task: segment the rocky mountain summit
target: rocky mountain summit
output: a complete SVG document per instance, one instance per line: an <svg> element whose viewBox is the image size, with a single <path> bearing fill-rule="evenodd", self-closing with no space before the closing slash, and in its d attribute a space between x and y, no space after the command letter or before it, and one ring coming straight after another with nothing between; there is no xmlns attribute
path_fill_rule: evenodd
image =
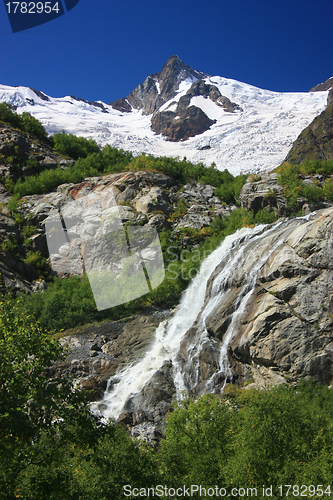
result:
<svg viewBox="0 0 333 500"><path fill-rule="evenodd" d="M147 77L143 84L141 83L125 98L120 99L121 103L125 99L131 107L126 111L130 112L131 108L138 109L142 109L144 114L151 114L162 106L166 102L175 97L181 82L188 80L194 81L206 78L208 75L200 71L195 70L186 64L176 55L170 57L159 73L152 74ZM109 104L115 109L119 109L119 101L114 101Z"/></svg>
<svg viewBox="0 0 333 500"><path fill-rule="evenodd" d="M191 137L201 134L210 128L217 121L209 118L205 112L199 107L191 104L191 98L200 96L215 103L227 112L243 111L240 106L221 94L216 85L206 84L204 79L211 76L193 69L185 64L178 56L174 55L168 59L161 72L148 76L143 84L139 84L127 97L110 103L113 108L124 112L131 112L131 108L142 110L143 114L153 114L151 121L151 127L154 132L161 134L169 140L174 142L183 141ZM179 97L179 92L182 82L193 82L185 94Z"/></svg>

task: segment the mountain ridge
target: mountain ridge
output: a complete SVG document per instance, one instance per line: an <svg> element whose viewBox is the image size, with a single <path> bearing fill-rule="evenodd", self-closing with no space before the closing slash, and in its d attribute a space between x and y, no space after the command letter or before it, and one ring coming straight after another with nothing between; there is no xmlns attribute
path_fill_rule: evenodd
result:
<svg viewBox="0 0 333 500"><path fill-rule="evenodd" d="M89 101L71 96L53 98L40 91L35 91L26 87L10 87L0 84L0 102L4 101L16 108L18 112L28 111L42 122L49 134L65 131L76 135L95 139L102 147L106 144L132 152L135 156L143 152L157 156L185 157L193 162L208 165L214 162L219 170L227 169L233 174L244 172L262 172L271 170L283 161L297 137L326 107L329 90L304 93L283 93L268 91L240 82L218 76L211 76L189 67L177 56L171 56L160 72L148 76L143 84L139 84L130 94L108 105L100 101Z"/></svg>

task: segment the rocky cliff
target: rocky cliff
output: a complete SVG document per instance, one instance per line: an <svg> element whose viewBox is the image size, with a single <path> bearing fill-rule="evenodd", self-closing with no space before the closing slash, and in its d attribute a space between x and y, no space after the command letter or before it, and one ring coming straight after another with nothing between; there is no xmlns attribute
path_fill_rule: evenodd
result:
<svg viewBox="0 0 333 500"><path fill-rule="evenodd" d="M3 204L0 219L0 236L4 242L0 251L0 282L3 290L13 288L17 291L31 292L43 285L37 272L29 265L24 262L27 252L23 245L24 239L22 231L24 226L31 226L32 232L28 237L29 246L43 257L49 260L52 272L59 276L82 275L85 269L82 263L81 239L75 238L61 248L61 253L55 252L50 260L45 225L52 214L58 214L61 209L65 209L67 220L75 220L77 207L74 202L85 199L90 195L107 193L111 188L115 202L115 212L123 224L144 227L160 232L164 228L171 230L171 239L189 248L192 244L190 238L181 235L184 228L199 230L210 225L215 217L225 218L236 208L233 204L227 205L214 195L215 187L194 182L180 185L170 176L155 172L135 171L89 178L78 184L63 184L53 192L43 195L27 195L18 206L18 212L22 218L20 225ZM169 218L181 201L183 211L176 217ZM1 185L3 200L8 201L11 194ZM81 236L90 231L89 224L80 228ZM77 226L85 217L85 212L81 215L82 219L76 221ZM84 210L87 214L91 207L87 206ZM94 252L98 255L100 247ZM72 223L72 232L76 228Z"/></svg>
<svg viewBox="0 0 333 500"><path fill-rule="evenodd" d="M264 387L269 385L296 381L303 377L312 377L315 381L328 384L333 380L333 269L332 257L333 237L333 208L319 212L308 219L292 219L279 222L258 232L256 237L245 239L240 245L242 251L236 247L218 265L208 281L205 303L194 325L185 335L181 345L180 356L188 387L195 394L220 390L227 381L249 386Z"/></svg>
<svg viewBox="0 0 333 500"><path fill-rule="evenodd" d="M204 280L194 283L194 290L187 291L181 304L169 319L167 315L147 344L146 359L156 356L159 343L165 337L168 343L179 343L174 356L167 352L164 362L147 376L148 380L140 387L135 383L136 390L131 393L131 386L126 385L123 410L118 419L131 430L132 435L144 438L153 443L161 437L163 419L178 391L185 389L192 397L209 392L218 393L228 384L236 384L241 387L267 388L273 385L296 383L302 378L311 377L314 381L329 384L333 378L333 207L304 218L283 219L272 225L242 230L224 242L214 264L215 270ZM119 388L122 384L122 375L118 373L111 380L105 400L95 405L95 411L109 411L113 395L119 407ZM194 294L201 294L201 286L205 289L201 311L193 316L193 324L188 329L188 308L195 305ZM147 364L139 362L137 370L135 364L130 373L142 378L142 371ZM98 367L103 355L94 353L93 363ZM117 350L118 340L109 341L110 348ZM92 388L95 381L92 373L89 378ZM95 336L91 341L104 342L104 340ZM70 337L70 341L74 346L78 338ZM79 351L75 345L75 358Z"/></svg>

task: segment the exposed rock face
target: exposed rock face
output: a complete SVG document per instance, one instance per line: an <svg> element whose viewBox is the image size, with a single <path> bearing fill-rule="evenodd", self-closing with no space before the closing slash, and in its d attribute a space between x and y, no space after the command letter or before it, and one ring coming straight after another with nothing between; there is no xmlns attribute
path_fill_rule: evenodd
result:
<svg viewBox="0 0 333 500"><path fill-rule="evenodd" d="M161 211L165 214L168 214L170 211L170 202L167 193L158 187L153 187L151 188L145 188L134 198L133 203L134 206L137 211L146 214L155 210Z"/></svg>
<svg viewBox="0 0 333 500"><path fill-rule="evenodd" d="M241 107L235 103L231 102L228 98L222 95L219 90L215 85L207 84L202 80L198 80L193 83L189 90L187 91L185 96L181 97L179 101L179 108L188 106L190 102L192 97L201 96L206 99L208 98L219 106L223 108L227 112L243 111Z"/></svg>
<svg viewBox="0 0 333 500"><path fill-rule="evenodd" d="M42 142L23 132L20 132L4 124L0 123L0 176L4 179L11 179L15 182L20 178L36 174L45 169L54 169L59 165L64 168L75 163L74 160L67 160L53 153L52 148L47 142Z"/></svg>
<svg viewBox="0 0 333 500"><path fill-rule="evenodd" d="M31 90L41 99L47 102L51 101L50 100L48 96L47 96L42 92L38 90L36 90L30 87Z"/></svg>
<svg viewBox="0 0 333 500"><path fill-rule="evenodd" d="M246 381L261 384L281 383L284 379L292 382L302 377L312 377L316 382L329 383L333 377L333 208L318 212L311 220L290 220L275 226L273 231L267 230L263 235L244 244L244 259L240 257L228 279L218 291L216 281L238 250L237 247L216 269L208 283L204 310L204 330L202 324L202 315L198 316L197 322L188 332L181 345L180 356L188 386L194 394L207 390L219 390L227 380L242 384ZM229 359L231 369L221 367L221 353L225 348L225 359ZM197 350L190 349L197 335L201 335ZM215 295L220 298L207 307ZM253 275L253 271L259 262L258 273ZM228 335L231 339L225 344ZM252 289L250 296L246 295Z"/></svg>
<svg viewBox="0 0 333 500"><path fill-rule="evenodd" d="M92 105L101 109L103 113L108 113L108 111L102 103L97 101L88 101L82 98L78 98L74 96L71 95L70 97L75 100L78 101L80 101L90 105Z"/></svg>
<svg viewBox="0 0 333 500"><path fill-rule="evenodd" d="M113 109L120 110L118 111L129 113L127 112L131 112L132 108L130 104L127 99L123 97L115 101L110 103Z"/></svg>
<svg viewBox="0 0 333 500"><path fill-rule="evenodd" d="M283 187L277 183L277 179L278 175L273 173L274 174L262 174L254 176L250 176L247 180L242 189L240 195L241 206L247 210L253 210L255 213L259 210L265 208L279 216L286 216L287 214L286 208L287 204L287 199L282 194Z"/></svg>
<svg viewBox="0 0 333 500"><path fill-rule="evenodd" d="M182 228L191 228L200 229L211 224L215 217L225 218L236 208L233 204L223 205L220 199L215 196L215 187L198 183L188 183L181 190L172 177L159 173L139 171L116 174L109 174L102 177L88 178L78 184L67 184L59 186L56 192L52 192L45 195L35 195L25 196L20 210L27 224L35 226L35 234L29 237L33 249L39 251L43 257L48 258L49 254L46 238L46 230L45 225L49 220L51 214L58 214L58 210L65 211L66 217L70 220L76 217L75 213L76 207L73 202L82 200L88 195L95 193L101 195L112 187L115 198L115 202L118 206L114 208L123 223L129 222L132 226L146 226L147 230L154 229L159 232L164 228L172 228L171 239L171 245L173 237L179 242L179 233ZM84 271L82 263L81 240L76 238L71 240L69 248L63 247L59 256L54 255L50 261L51 269L60 276L71 274L81 275ZM178 217L171 220L170 215L180 201L184 203L184 211ZM193 243L184 235L182 242L185 249ZM22 240L20 230L12 221L17 232L16 239ZM96 250L96 256L100 250L99 246ZM87 205L86 210L92 208Z"/></svg>
<svg viewBox="0 0 333 500"><path fill-rule="evenodd" d="M216 121L209 119L205 113L199 108L195 106L191 106L179 114L168 111L155 114L152 119L152 128L156 133L161 134L166 137L171 141L176 142L187 139L202 133L209 129Z"/></svg>
<svg viewBox="0 0 333 500"><path fill-rule="evenodd" d="M117 370L140 359L149 347L152 341L156 329L160 322L167 318L171 314L167 312L152 312L149 316L144 315L121 321L110 321L100 324L77 328L73 331L68 331L66 336L61 339L61 343L68 352L65 359L54 364L48 371L49 376L72 377L76 380L77 385L84 390L91 401L100 401L106 388L108 380L116 374Z"/></svg>
<svg viewBox="0 0 333 500"><path fill-rule="evenodd" d="M31 249L40 252L41 256L49 260L52 272L59 276L80 275L84 272L80 238L72 239L69 248L63 246L59 255L53 255L50 260L45 226L51 214L57 214L64 211L68 219L75 218L75 201L79 202L89 195L100 194L112 188L117 206L113 207L123 224L129 223L132 227L145 226L147 233L159 232L164 229L171 229L170 244L182 244L183 248L191 248L196 242L181 232L185 228L201 229L210 225L215 217L225 218L236 206L222 204L220 199L214 195L215 187L194 182L187 184L181 189L172 177L160 173L140 171L106 175L101 177L89 178L78 184L66 184L59 186L56 191L43 195L35 195L25 196L17 210L24 216L24 224L35 227L34 232L29 238ZM23 290L30 293L42 285L34 269L23 262L28 253L23 246L24 239L20 228L11 217L9 230L7 211L4 204L3 220L0 224L0 244L7 238L4 244L16 247L14 252L3 251L0 256L0 271L2 287L18 291ZM0 201L7 203L11 196L0 183ZM183 203L183 210L178 217L169 218L179 202ZM97 246L95 256L99 254L100 246Z"/></svg>
<svg viewBox="0 0 333 500"><path fill-rule="evenodd" d="M304 129L294 143L285 160L286 162L298 164L305 160L318 159L333 159L333 102L317 117L313 121L309 126Z"/></svg>
<svg viewBox="0 0 333 500"><path fill-rule="evenodd" d="M171 141L177 142L201 134L210 128L215 122L204 113L201 108L191 104L191 98L201 96L205 99L209 99L227 112L243 111L237 104L231 102L228 98L222 95L216 86L207 84L201 79L194 82L184 96L180 97L178 103L172 102L164 111L156 111L152 118L151 127L153 131L166 137ZM172 108L176 105L176 111L167 110L171 107Z"/></svg>

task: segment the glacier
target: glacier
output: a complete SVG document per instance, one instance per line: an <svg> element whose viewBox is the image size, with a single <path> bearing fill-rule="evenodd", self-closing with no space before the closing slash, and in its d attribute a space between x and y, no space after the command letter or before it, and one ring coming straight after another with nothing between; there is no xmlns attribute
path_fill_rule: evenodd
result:
<svg viewBox="0 0 333 500"><path fill-rule="evenodd" d="M28 112L42 123L49 134L63 131L95 140L101 146L110 145L131 152L135 155L144 153L159 156L186 158L195 163L201 162L208 166L214 162L219 170L228 169L232 174L266 172L281 164L299 134L318 115L326 108L328 91L306 92L277 92L258 88L249 84L217 76L211 76L204 79L207 84L215 85L223 95L240 106L243 111L227 112L208 98L200 97L193 97L191 103L200 108L211 118L217 121L203 134L192 137L182 142L170 142L160 135L156 135L150 128L152 115L145 115L139 110L134 109L129 113L119 111L100 101L90 103L71 96L55 98L22 86L12 87L0 84L0 102L5 102L15 107L18 113ZM181 96L185 94L193 82L193 77L180 82L176 96L162 106L160 110L171 109Z"/></svg>

